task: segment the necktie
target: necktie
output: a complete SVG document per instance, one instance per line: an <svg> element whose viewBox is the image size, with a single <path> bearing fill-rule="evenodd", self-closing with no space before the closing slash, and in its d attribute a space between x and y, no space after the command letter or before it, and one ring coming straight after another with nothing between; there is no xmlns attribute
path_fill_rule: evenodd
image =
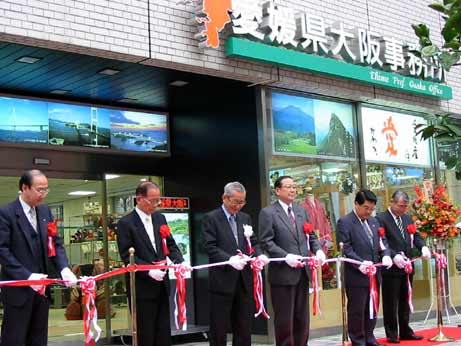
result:
<svg viewBox="0 0 461 346"><path fill-rule="evenodd" d="M405 238L403 226L401 217L399 215L396 219L397 225L403 238Z"/></svg>
<svg viewBox="0 0 461 346"><path fill-rule="evenodd" d="M236 219L234 215L230 215L229 219L229 223L234 237L238 245L238 237L237 228Z"/></svg>
<svg viewBox="0 0 461 346"><path fill-rule="evenodd" d="M290 207L288 207L288 214L290 222L292 225L294 230L296 230L296 222L294 216L292 212L292 208Z"/></svg>
<svg viewBox="0 0 461 346"><path fill-rule="evenodd" d="M362 226L366 233L366 234L370 241L373 246L373 235L371 231L366 222L367 221L362 221Z"/></svg>
<svg viewBox="0 0 461 346"><path fill-rule="evenodd" d="M35 232L37 232L37 219L36 212L35 208L30 208L29 211L29 215L30 215L29 219L32 226Z"/></svg>
<svg viewBox="0 0 461 346"><path fill-rule="evenodd" d="M152 245L155 251L157 251L156 247L155 238L152 221L151 217L147 216L145 219L145 223L146 229L147 232Z"/></svg>

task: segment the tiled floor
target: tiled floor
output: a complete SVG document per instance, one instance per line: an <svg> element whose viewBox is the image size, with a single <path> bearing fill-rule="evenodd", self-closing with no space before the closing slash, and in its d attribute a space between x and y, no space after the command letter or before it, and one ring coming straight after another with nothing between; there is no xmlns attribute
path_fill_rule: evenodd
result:
<svg viewBox="0 0 461 346"><path fill-rule="evenodd" d="M342 338L340 334L335 335L313 338L309 341L309 346L341 346ZM410 323L412 327L415 331L425 329L436 327L436 319L429 319L425 324L423 320ZM461 324L461 320L456 318L451 318L450 324L448 321L444 321L444 326L458 326L458 324ZM191 342L189 343L177 344L183 346L209 346L208 342ZM383 327L379 327L375 329L375 336L378 338L384 337L385 335ZM448 343L447 346L461 346L461 340ZM251 346L268 346L268 344L256 344L256 343ZM61 346L61 344L48 344L55 346ZM67 346L75 346L73 345L64 345ZM228 345L232 345L229 342ZM115 346L114 344L109 346ZM417 346L417 343L414 344Z"/></svg>

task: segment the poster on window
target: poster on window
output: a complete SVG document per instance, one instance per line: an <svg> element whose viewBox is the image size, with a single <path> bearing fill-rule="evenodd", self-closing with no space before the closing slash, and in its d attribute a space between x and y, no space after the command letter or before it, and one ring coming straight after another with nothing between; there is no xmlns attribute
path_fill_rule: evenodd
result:
<svg viewBox="0 0 461 346"><path fill-rule="evenodd" d="M351 104L327 101L279 93L272 93L273 150L276 155L286 155L343 159L353 160L356 156L356 139L353 121L353 109Z"/></svg>
<svg viewBox="0 0 461 346"><path fill-rule="evenodd" d="M416 166L430 166L430 159L429 142L420 139L420 136L416 135L415 125L420 124L426 124L426 120L421 117L385 110L362 107L362 127L364 142L364 147L365 159L370 162L400 164Z"/></svg>

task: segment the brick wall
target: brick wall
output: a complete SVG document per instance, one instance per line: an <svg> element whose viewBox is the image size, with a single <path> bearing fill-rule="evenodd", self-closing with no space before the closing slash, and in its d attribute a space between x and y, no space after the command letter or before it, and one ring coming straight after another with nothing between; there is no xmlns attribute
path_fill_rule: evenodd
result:
<svg viewBox="0 0 461 346"><path fill-rule="evenodd" d="M200 49L194 36L198 32L193 20L196 10L196 0L182 1L174 0L127 0L1 0L0 5L0 40L9 41L129 61L242 80L252 83L264 83L268 85L355 100L400 107L407 109L431 112L442 112L449 111L461 115L461 74L458 67L446 77L453 90L453 99L449 101L440 101L430 98L411 95L355 82L322 76L240 60L226 59L222 44L220 49ZM423 22L430 26L435 38L440 37L440 17L426 6L433 0L324 0L320 1L306 0L276 0L277 4L320 15L326 19L327 25L339 20L349 28L366 28L386 36L393 36L405 41L417 41L409 24ZM149 42L149 23L148 8L150 8L150 47Z"/></svg>

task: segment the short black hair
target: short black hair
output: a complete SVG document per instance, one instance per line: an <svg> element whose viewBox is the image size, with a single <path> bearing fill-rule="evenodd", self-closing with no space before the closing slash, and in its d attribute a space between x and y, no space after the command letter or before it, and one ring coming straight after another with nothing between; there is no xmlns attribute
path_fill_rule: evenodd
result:
<svg viewBox="0 0 461 346"><path fill-rule="evenodd" d="M152 189L156 189L160 190L160 189L159 185L154 182L147 181L145 182L141 182L137 187L135 193L136 196L139 196L146 197L149 190Z"/></svg>
<svg viewBox="0 0 461 346"><path fill-rule="evenodd" d="M282 186L282 181L285 179L290 178L288 179L293 179L292 177L287 175L283 175L283 176L278 177L274 183L274 189L277 188L281 188Z"/></svg>
<svg viewBox="0 0 461 346"><path fill-rule="evenodd" d="M362 190L358 191L355 197L355 202L360 205L362 205L366 202L365 201L373 202L371 203L376 204L377 202L377 198L375 194L370 190L366 189L360 189Z"/></svg>
<svg viewBox="0 0 461 346"><path fill-rule="evenodd" d="M24 171L19 180L19 190L22 191L24 190L22 188L24 184L30 188L31 188L33 182L33 178L37 176L44 176L46 175L39 170L35 169L32 170L30 170Z"/></svg>

